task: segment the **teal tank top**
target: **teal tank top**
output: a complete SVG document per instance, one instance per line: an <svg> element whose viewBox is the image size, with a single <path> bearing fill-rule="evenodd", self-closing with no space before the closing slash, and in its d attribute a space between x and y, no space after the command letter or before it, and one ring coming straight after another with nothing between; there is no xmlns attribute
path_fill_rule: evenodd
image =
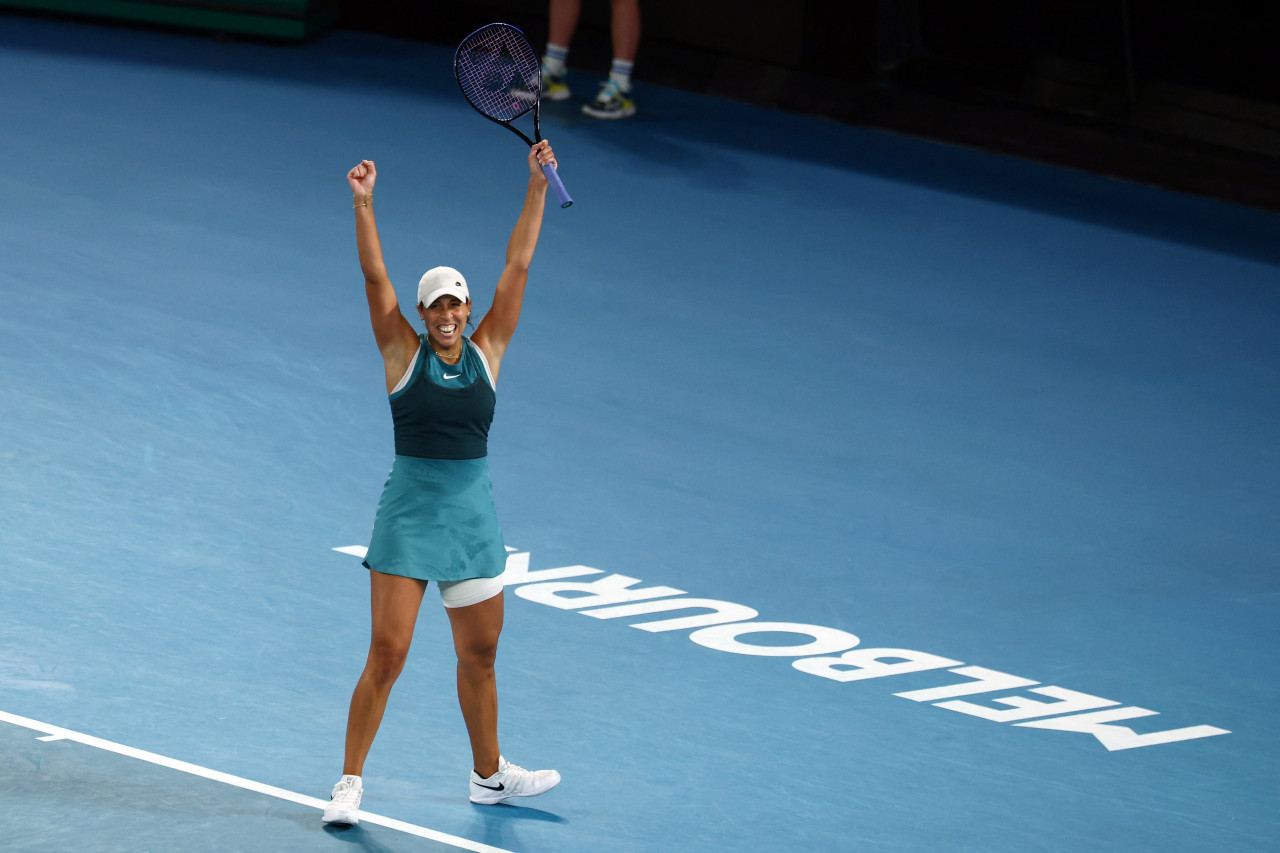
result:
<svg viewBox="0 0 1280 853"><path fill-rule="evenodd" d="M408 377L389 397L393 420L396 455L436 459L475 459L487 456L487 437L494 415L496 398L488 365L479 349L468 339L463 340L463 356L457 365L448 365L436 356L423 335L419 335L420 347Z"/></svg>

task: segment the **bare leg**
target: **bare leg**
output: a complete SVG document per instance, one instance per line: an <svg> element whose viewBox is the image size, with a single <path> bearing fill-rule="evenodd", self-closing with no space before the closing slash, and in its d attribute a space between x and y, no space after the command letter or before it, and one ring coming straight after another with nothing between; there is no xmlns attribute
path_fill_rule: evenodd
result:
<svg viewBox="0 0 1280 853"><path fill-rule="evenodd" d="M611 0L611 34L614 59L634 62L641 36L641 19L639 0Z"/></svg>
<svg viewBox="0 0 1280 853"><path fill-rule="evenodd" d="M382 719L391 689L402 669L408 653L418 613L427 583L411 578L384 574L370 570L372 627L370 646L366 665L352 696L348 720L343 774L362 775L363 765Z"/></svg>
<svg viewBox="0 0 1280 853"><path fill-rule="evenodd" d="M498 771L499 751L497 728L498 703L494 666L504 613L503 596L501 592L494 597L467 607L446 609L450 620L458 662L457 669L457 686L459 702L471 743L475 771L485 779Z"/></svg>
<svg viewBox="0 0 1280 853"><path fill-rule="evenodd" d="M569 47L578 23L580 11L580 0L549 0L548 43Z"/></svg>

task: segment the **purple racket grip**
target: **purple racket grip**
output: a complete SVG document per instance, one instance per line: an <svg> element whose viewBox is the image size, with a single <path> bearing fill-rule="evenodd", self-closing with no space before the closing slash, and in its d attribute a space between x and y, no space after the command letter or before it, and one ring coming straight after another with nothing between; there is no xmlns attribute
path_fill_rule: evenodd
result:
<svg viewBox="0 0 1280 853"><path fill-rule="evenodd" d="M574 203L563 184L554 166L547 164L543 164L542 169L547 178L550 185L554 191L560 203L560 208L568 208Z"/></svg>

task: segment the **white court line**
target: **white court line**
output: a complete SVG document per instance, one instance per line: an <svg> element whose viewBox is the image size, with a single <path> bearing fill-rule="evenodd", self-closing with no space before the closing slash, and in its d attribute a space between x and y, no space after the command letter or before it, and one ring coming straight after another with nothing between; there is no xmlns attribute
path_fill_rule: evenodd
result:
<svg viewBox="0 0 1280 853"><path fill-rule="evenodd" d="M0 710L0 721L45 733L39 740L71 740L85 745L269 796L322 810L328 805L327 801L283 789L84 734L6 712ZM374 824L478 853L512 853L507 850L361 810L359 816L362 823Z"/></svg>

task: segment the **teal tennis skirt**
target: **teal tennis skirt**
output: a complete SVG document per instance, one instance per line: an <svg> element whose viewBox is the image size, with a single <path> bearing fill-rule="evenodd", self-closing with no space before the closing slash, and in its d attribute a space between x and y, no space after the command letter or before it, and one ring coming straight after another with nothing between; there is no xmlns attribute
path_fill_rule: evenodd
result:
<svg viewBox="0 0 1280 853"><path fill-rule="evenodd" d="M506 551L493 500L487 459L445 460L396 455L379 503L365 566L379 572L432 581L452 581L499 576L505 568Z"/></svg>

